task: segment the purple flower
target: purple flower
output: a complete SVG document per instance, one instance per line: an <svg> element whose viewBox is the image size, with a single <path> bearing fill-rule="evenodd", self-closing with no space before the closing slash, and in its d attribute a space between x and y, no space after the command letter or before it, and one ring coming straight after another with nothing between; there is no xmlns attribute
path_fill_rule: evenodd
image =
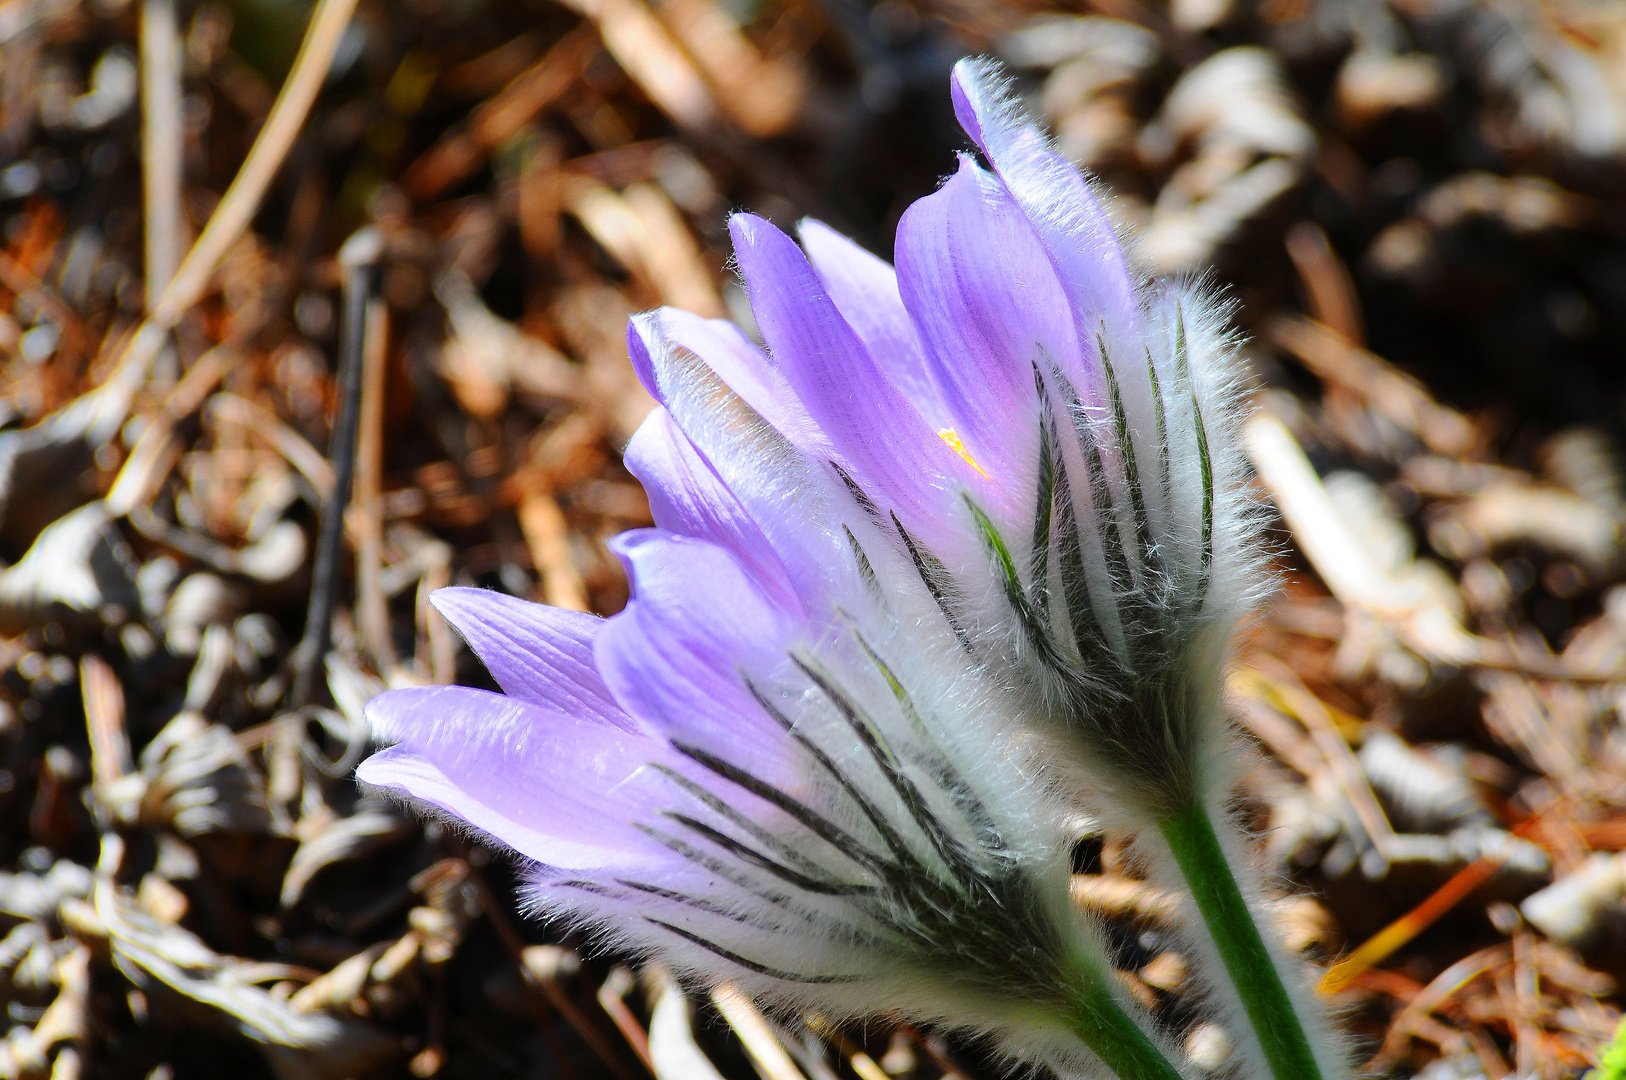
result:
<svg viewBox="0 0 1626 1080"><path fill-rule="evenodd" d="M899 221L894 269L816 221L801 224L800 246L765 220L741 213L729 223L766 354L728 324L669 309L635 317L629 350L640 374L701 462L678 469L641 434L629 448L628 463L650 491L659 526L727 546L763 588L795 599L814 618L846 603L849 564L865 566L900 617L927 632L953 631L971 660L1018 684L1029 725L1063 737L1067 755L1088 773L1097 812L1156 814L1202 795L1201 763L1224 743L1217 707L1225 639L1236 617L1258 594L1257 542L1243 494L1234 352L1221 308L1203 292L1175 285L1136 286L1110 224L1082 177L1020 116L987 63L962 61L952 84L958 118L993 170L963 155L956 173ZM702 487L719 485L731 510L721 517Z"/></svg>
<svg viewBox="0 0 1626 1080"><path fill-rule="evenodd" d="M729 223L765 352L730 324L668 309L635 317L628 340L634 367L659 404L627 448L626 462L647 488L656 526L613 541L633 584L628 608L607 621L466 589L442 590L434 600L490 669L506 695L453 687L390 691L368 707L382 750L358 769L360 779L435 806L530 860L533 904L704 979L734 978L755 996L843 1016L885 1010L996 1034L1014 1051L1075 1064L1099 1058L1122 1077L1175 1078L1152 1025L1120 992L1098 933L1069 904L1067 846L1080 808L1142 827L1224 796L1211 760L1228 744L1218 702L1225 636L1254 579L1236 446L1231 353L1216 306L1198 294L1136 285L1109 222L1081 177L1007 101L989 65L968 61L955 68L954 107L991 171L967 156L939 191L910 207L897 228L896 270L817 222L802 223L799 244L764 220L741 213Z"/></svg>
<svg viewBox="0 0 1626 1080"><path fill-rule="evenodd" d="M763 587L743 560L718 543L646 529L614 541L636 584L626 612L604 621L472 589L443 589L434 599L498 678L506 696L453 686L399 690L375 698L368 711L378 737L393 744L364 763L357 775L442 809L534 861L530 893L537 910L580 920L622 945L659 953L687 973L738 980L749 992L780 1003L812 1003L841 1016L905 1007L914 1017L1000 1030L1037 1050L1056 1035L1026 1014L1062 1009L1105 969L1098 937L1069 908L1066 810L1008 749L1018 727L1004 695L967 665L956 642L913 633L855 580L852 609L813 621L791 591ZM659 420L638 437L647 454L655 430L671 463L701 461L668 420Z"/></svg>

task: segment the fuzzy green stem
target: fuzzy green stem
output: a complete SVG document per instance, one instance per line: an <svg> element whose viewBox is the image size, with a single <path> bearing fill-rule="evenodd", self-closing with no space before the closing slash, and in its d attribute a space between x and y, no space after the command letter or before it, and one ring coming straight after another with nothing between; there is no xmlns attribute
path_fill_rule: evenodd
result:
<svg viewBox="0 0 1626 1080"><path fill-rule="evenodd" d="M1160 821L1161 830L1182 873L1257 1036L1275 1080L1320 1080L1321 1074L1307 1036L1259 929L1249 909L1205 807L1195 802Z"/></svg>
<svg viewBox="0 0 1626 1080"><path fill-rule="evenodd" d="M1111 991L1110 981L1115 976L1102 965L1083 960L1075 972L1076 990L1063 1018L1068 1028L1084 1042L1121 1080L1181 1080L1180 1073L1121 1006Z"/></svg>

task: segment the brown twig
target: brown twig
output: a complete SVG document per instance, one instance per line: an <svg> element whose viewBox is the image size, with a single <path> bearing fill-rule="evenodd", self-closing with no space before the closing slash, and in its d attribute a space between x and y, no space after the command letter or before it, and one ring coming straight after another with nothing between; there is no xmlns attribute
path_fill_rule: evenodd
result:
<svg viewBox="0 0 1626 1080"><path fill-rule="evenodd" d="M87 653L80 661L80 678L87 729L91 750L91 768L93 780L98 786L110 783L133 770L134 765L128 733L125 726L125 705L123 687L118 677L107 663L94 653Z"/></svg>
<svg viewBox="0 0 1626 1080"><path fill-rule="evenodd" d="M1443 916L1496 873L1502 865L1501 855L1495 854L1481 857L1460 871L1417 906L1374 935L1327 971L1317 988L1321 994L1330 995L1338 993L1363 972L1385 959Z"/></svg>
<svg viewBox="0 0 1626 1080"><path fill-rule="evenodd" d="M331 625L338 581L338 551L344 532L344 514L354 469L369 308L376 285L378 259L382 256L382 237L370 227L357 232L346 243L340 259L346 271L343 335L339 361L340 406L328 451L335 483L324 504L320 524L304 636L291 658L295 672L289 703L296 708L311 704L331 639Z"/></svg>
<svg viewBox="0 0 1626 1080"><path fill-rule="evenodd" d="M351 525L356 542L356 623L363 644L372 657L376 670L390 677L400 666L392 638L388 606L381 582L383 531L382 485L385 371L387 355L388 311L381 297L369 296L364 315L363 367L358 441L355 504Z"/></svg>
<svg viewBox="0 0 1626 1080"><path fill-rule="evenodd" d="M571 557L569 530L561 509L551 491L537 486L524 495L517 509L519 521L534 564L541 578L542 599L555 606L584 611L588 608L585 585Z"/></svg>
<svg viewBox="0 0 1626 1080"><path fill-rule="evenodd" d="M645 1067L653 1075L657 1072L650 1053L649 1036L625 1002L625 995L635 985L635 979L630 970L624 967L614 968L599 989L596 996L599 1002Z"/></svg>
<svg viewBox="0 0 1626 1080"><path fill-rule="evenodd" d="M143 0L141 8L140 55L142 112L142 160L145 243L145 289L149 311L157 306L179 265L185 239L181 205L182 127L181 81L175 5L174 0Z"/></svg>
<svg viewBox="0 0 1626 1080"><path fill-rule="evenodd" d="M1364 345L1364 333L1359 300L1349 270L1338 257L1324 231L1312 221L1300 221L1289 229L1285 238L1287 251L1304 285L1312 313L1317 320L1355 346Z"/></svg>
<svg viewBox="0 0 1626 1080"><path fill-rule="evenodd" d="M553 1017L544 1003L536 998L535 991L541 989L523 958L524 944L508 918L504 906L499 903L480 870L471 866L470 879L478 894L481 907L509 957L513 968L521 980L523 995L543 1038L563 1075L569 1080L579 1080L579 1072L559 1043L553 1023ZM618 1080L632 1080L624 1068L612 1054L606 1061L617 1074Z"/></svg>
<svg viewBox="0 0 1626 1080"><path fill-rule="evenodd" d="M251 220L305 120L327 74L341 37L358 0L318 0L291 71L252 147L210 219L139 328L123 345L114 373L103 386L108 392L125 401L146 378L151 364L181 317L197 302L224 256Z"/></svg>
<svg viewBox="0 0 1626 1080"><path fill-rule="evenodd" d="M773 1030L751 999L731 983L724 983L712 990L711 999L725 1019L738 1035L752 1061L768 1080L806 1080Z"/></svg>
<svg viewBox="0 0 1626 1080"><path fill-rule="evenodd" d="M1296 672L1274 657L1262 654L1252 661L1292 713L1305 727L1379 855L1387 856L1392 846L1394 831L1361 766L1334 722L1325 704L1303 684Z"/></svg>
<svg viewBox="0 0 1626 1080"><path fill-rule="evenodd" d="M579 75L583 63L598 45L597 35L589 24L566 34L556 45L473 113L468 122L444 136L405 170L402 181L409 195L420 201L428 201L478 169L497 146L506 141L566 92Z"/></svg>
<svg viewBox="0 0 1626 1080"><path fill-rule="evenodd" d="M1312 319L1279 314L1267 321L1262 336L1299 359L1319 378L1352 391L1393 422L1415 435L1423 444L1436 453L1452 456L1464 454L1472 447L1476 434L1472 424L1461 413L1439 404L1420 383L1349 339L1343 332Z"/></svg>

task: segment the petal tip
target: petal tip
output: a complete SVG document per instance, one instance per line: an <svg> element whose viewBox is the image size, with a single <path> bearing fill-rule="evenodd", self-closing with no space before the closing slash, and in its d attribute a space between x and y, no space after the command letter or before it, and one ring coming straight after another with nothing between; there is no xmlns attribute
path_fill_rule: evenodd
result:
<svg viewBox="0 0 1626 1080"><path fill-rule="evenodd" d="M768 219L748 212L735 213L729 220L728 225L737 257L742 261L742 267L748 280L750 276L749 263L754 256L770 257L781 256L785 250L793 250L800 253L800 248L792 238Z"/></svg>
<svg viewBox="0 0 1626 1080"><path fill-rule="evenodd" d="M1027 120L1014 103L1010 89L1011 81L997 61L989 57L971 56L957 60L951 75L951 99L957 120L972 142L986 153L991 132L987 128L1006 128L1020 126Z"/></svg>
<svg viewBox="0 0 1626 1080"><path fill-rule="evenodd" d="M982 127L976 106L973 100L982 71L971 56L956 61L951 78L951 100L958 123L974 143L980 147L983 143Z"/></svg>
<svg viewBox="0 0 1626 1080"><path fill-rule="evenodd" d="M765 230L777 231L773 225L764 218L750 212L743 211L732 214L728 219L727 227L736 246L759 241Z"/></svg>
<svg viewBox="0 0 1626 1080"><path fill-rule="evenodd" d="M654 359L654 354L659 337L657 312L643 312L633 315L628 321L626 335L628 356L637 377L645 389L659 402L665 401L659 386Z"/></svg>
<svg viewBox="0 0 1626 1080"><path fill-rule="evenodd" d="M404 786L396 776L386 750L373 754L359 763L354 770L354 777L360 783L374 787L396 790L405 790Z"/></svg>
<svg viewBox="0 0 1626 1080"><path fill-rule="evenodd" d="M468 595L490 591L470 586L447 586L435 590L429 594L428 600L438 613L451 622L457 614L468 609L476 599Z"/></svg>
<svg viewBox="0 0 1626 1080"><path fill-rule="evenodd" d="M637 559L652 542L667 534L656 528L642 528L624 531L606 541L606 547L622 564L627 576L635 600L637 590Z"/></svg>

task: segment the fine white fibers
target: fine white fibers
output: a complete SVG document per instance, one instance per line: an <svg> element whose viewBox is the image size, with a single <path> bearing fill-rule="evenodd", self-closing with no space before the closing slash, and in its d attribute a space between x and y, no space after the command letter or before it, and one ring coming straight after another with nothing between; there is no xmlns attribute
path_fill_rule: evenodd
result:
<svg viewBox="0 0 1626 1080"><path fill-rule="evenodd" d="M985 495L968 490L952 533L939 529L930 552L945 568L953 589L942 609L989 668L1009 667L1008 681L1030 689L1029 721L1065 742L1064 756L1092 776L1098 811L1152 815L1225 786L1225 778L1202 775L1225 736L1218 702L1230 631L1266 586L1258 512L1246 492L1237 428L1241 387L1234 341L1224 330L1224 310L1201 290L1166 287L1149 293L1134 319L1101 325L1090 342L1083 373L1035 361L1043 386L1029 422L1044 430L1038 479L1027 493L1005 490L1005 507L972 505Z"/></svg>
<svg viewBox="0 0 1626 1080"><path fill-rule="evenodd" d="M827 623L784 643L784 658L774 669L741 671L741 679L760 690L764 709L782 713L794 734L781 749L787 768L742 753L735 729L684 736L792 794L854 840L864 855L812 835L789 816L700 769L683 774L792 847L808 877L866 889L850 896L803 888L734 855L723 844L671 825L673 811L689 815L731 839L771 853L764 840L653 768L629 779L651 822L716 863L592 877L538 868L532 897L537 910L574 920L619 947L654 953L696 979L713 980L721 969L753 995L782 1008L815 1008L835 1019L883 1011L994 1036L1022 1055L1063 1046L1070 1037L1056 1018L1075 992L1069 971L1080 960L1105 967L1102 936L1073 909L1068 896L1068 802L1018 746L1025 735L1017 702L1008 689L991 685L948 631L899 617L870 586L857 579ZM918 863L885 870L867 859L888 852L882 826L867 817L860 800L875 808ZM912 808L864 735L866 727L921 798ZM836 767L830 772L791 742L803 739Z"/></svg>

